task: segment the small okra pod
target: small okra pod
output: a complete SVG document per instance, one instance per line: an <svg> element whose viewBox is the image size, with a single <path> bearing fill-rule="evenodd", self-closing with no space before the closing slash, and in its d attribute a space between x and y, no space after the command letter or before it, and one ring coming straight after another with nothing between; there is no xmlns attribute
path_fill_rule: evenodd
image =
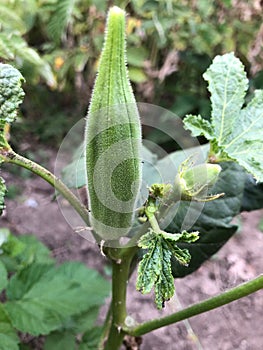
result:
<svg viewBox="0 0 263 350"><path fill-rule="evenodd" d="M131 227L132 219L140 188L141 178L141 162L140 157L141 135L141 128L138 110L129 80L126 64L125 41L125 12L114 5L109 11L104 45L101 56L96 80L88 113L85 136L88 193L91 225L96 233L104 240L113 240L126 235Z"/></svg>

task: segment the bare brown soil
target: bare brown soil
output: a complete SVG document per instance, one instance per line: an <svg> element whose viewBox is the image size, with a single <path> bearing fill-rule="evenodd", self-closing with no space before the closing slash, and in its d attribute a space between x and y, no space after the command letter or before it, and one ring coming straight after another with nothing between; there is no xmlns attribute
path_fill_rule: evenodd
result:
<svg viewBox="0 0 263 350"><path fill-rule="evenodd" d="M222 248L220 252L193 274L183 279L176 280L176 295L161 312L154 308L153 295L143 296L135 290L135 273L132 277L128 291L128 306L129 314L138 322L168 314L190 304L209 297L256 276L263 271L263 233L257 229L258 222L263 216L263 210L250 213L243 213L238 219L240 226L240 231ZM144 336L141 350L157 350L161 349L172 350L263 350L263 333L262 329L263 319L263 294L262 290L257 293L221 308L165 328ZM34 233L50 248L58 261L75 260L83 261L87 266L98 269L101 273L105 273L106 260L99 252L97 246L79 236L66 222L58 206L56 201L52 201L53 189L39 178L33 177L22 182L13 176L4 173L8 185L15 183L21 188L22 193L13 200L7 200L7 207L4 215L0 220L0 227L8 227L16 234ZM41 350L41 346L36 349Z"/></svg>

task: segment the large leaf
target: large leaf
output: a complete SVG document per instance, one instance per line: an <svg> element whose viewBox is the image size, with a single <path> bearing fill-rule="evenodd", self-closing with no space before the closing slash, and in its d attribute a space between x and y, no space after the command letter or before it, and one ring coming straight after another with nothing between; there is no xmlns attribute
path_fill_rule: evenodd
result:
<svg viewBox="0 0 263 350"><path fill-rule="evenodd" d="M103 303L104 299L109 294L109 284L96 271L86 268L83 264L75 262L70 262L57 267L50 267L46 265L40 265L34 264L23 270L13 276L7 289L7 293L9 300L4 306L5 311L7 312L14 327L23 332L29 333L33 335L46 334L63 326L72 317Z"/></svg>
<svg viewBox="0 0 263 350"><path fill-rule="evenodd" d="M6 323L0 323L0 350L19 350L18 343L19 343L19 339L16 334L12 326Z"/></svg>
<svg viewBox="0 0 263 350"><path fill-rule="evenodd" d="M16 350L20 349L18 347L19 339L16 333L16 331L12 326L3 308L3 304L0 304L0 350Z"/></svg>
<svg viewBox="0 0 263 350"><path fill-rule="evenodd" d="M224 191L225 195L217 200L205 203L203 207L198 203L181 202L178 210L167 230L171 232L177 232L181 230L182 226L186 225L188 230L195 230L199 231L200 237L198 241L191 244L183 244L179 243L178 246L183 249L187 248L191 256L191 260L188 267L182 266L175 261L173 263L173 275L176 277L182 277L195 271L206 260L218 251L237 230L237 226L231 224L232 219L240 212L246 175L240 166L234 163L222 163L223 170L220 174L219 179L213 189L213 193L220 193ZM196 219L194 223L190 222L194 216ZM192 227L188 228L188 223Z"/></svg>
<svg viewBox="0 0 263 350"><path fill-rule="evenodd" d="M79 350L97 350L101 335L102 331L102 327L94 327L94 328L90 330L83 335L82 341L79 347Z"/></svg>
<svg viewBox="0 0 263 350"><path fill-rule="evenodd" d="M204 75L204 79L208 81L208 88L211 94L212 112L212 117L210 123L197 116L189 115L185 118L184 122L187 129L191 130L194 136L203 135L212 142L211 156L214 156L218 161L227 160L235 160L249 172L259 181L263 181L263 90L257 90L253 99L242 109L244 102L244 98L248 88L248 81L242 64L239 59L235 57L233 53L216 57L211 65Z"/></svg>
<svg viewBox="0 0 263 350"><path fill-rule="evenodd" d="M46 337L45 341L44 350L74 350L76 345L75 340L75 335L70 332L54 332Z"/></svg>
<svg viewBox="0 0 263 350"><path fill-rule="evenodd" d="M248 175L246 179L245 187L244 192L242 203L242 207L241 210L244 211L250 211L259 209L263 208L263 183L257 183L254 178L250 175Z"/></svg>

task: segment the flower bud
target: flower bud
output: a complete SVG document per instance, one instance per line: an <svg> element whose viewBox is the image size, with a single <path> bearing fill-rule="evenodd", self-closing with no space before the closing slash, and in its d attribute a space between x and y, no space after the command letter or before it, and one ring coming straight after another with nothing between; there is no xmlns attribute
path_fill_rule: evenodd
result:
<svg viewBox="0 0 263 350"><path fill-rule="evenodd" d="M220 165L216 164L201 164L190 168L185 166L183 164L179 173L176 177L175 181L175 185L180 187L181 195L181 199L186 200L191 200L191 199L199 201L207 201L215 199L223 195L224 194L211 195L213 196L207 196L208 191L214 186L222 169Z"/></svg>

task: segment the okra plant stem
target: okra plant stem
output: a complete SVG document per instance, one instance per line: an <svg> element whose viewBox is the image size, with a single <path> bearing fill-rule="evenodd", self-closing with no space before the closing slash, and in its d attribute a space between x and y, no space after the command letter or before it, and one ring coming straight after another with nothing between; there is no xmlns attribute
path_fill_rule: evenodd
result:
<svg viewBox="0 0 263 350"><path fill-rule="evenodd" d="M125 326L125 320L127 316L126 304L126 300L127 286L129 278L130 267L133 256L133 249L129 250L131 251L126 250L126 254L120 258L116 260L112 260L112 321L107 342L106 340L105 350L115 350L119 349L122 343L125 333L123 329Z"/></svg>
<svg viewBox="0 0 263 350"><path fill-rule="evenodd" d="M16 153L12 149L8 149L3 153L2 151L1 156L5 162L15 164L24 168L39 176L46 181L58 191L70 204L78 213L87 225L89 225L89 214L87 209L63 182L52 173L48 170L36 163Z"/></svg>
<svg viewBox="0 0 263 350"><path fill-rule="evenodd" d="M209 311L222 306L239 299L249 295L263 288L263 275L261 275L256 278L222 293L216 296L203 301L199 303L194 304L184 309L170 315L143 323L133 328L129 329L125 329L127 333L133 336L141 336L145 334L165 326L170 325L189 318L202 313Z"/></svg>

